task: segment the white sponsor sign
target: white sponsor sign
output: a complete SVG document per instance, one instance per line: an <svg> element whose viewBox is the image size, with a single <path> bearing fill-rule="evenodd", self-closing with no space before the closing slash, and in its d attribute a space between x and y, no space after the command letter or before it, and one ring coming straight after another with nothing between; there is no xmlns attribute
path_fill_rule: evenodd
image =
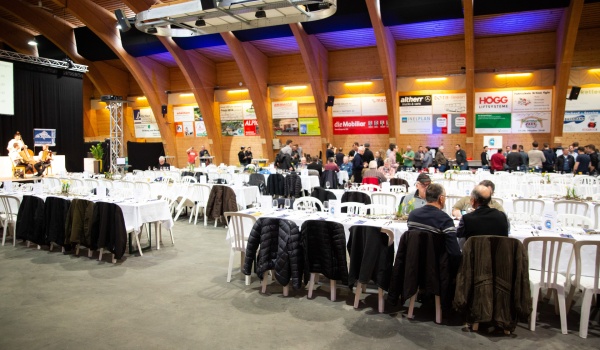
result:
<svg viewBox="0 0 600 350"><path fill-rule="evenodd" d="M466 113L466 93L456 93L454 94L432 94L433 102L433 114L446 114L455 113L457 114Z"/></svg>
<svg viewBox="0 0 600 350"><path fill-rule="evenodd" d="M361 103L361 98L336 98L334 102L334 106L332 108L332 117L355 116L362 116Z"/></svg>
<svg viewBox="0 0 600 350"><path fill-rule="evenodd" d="M243 104L239 103L233 104L220 104L220 121L238 120L243 120Z"/></svg>
<svg viewBox="0 0 600 350"><path fill-rule="evenodd" d="M243 119L257 119L254 108L252 103L243 103Z"/></svg>
<svg viewBox="0 0 600 350"><path fill-rule="evenodd" d="M139 124L156 123L156 121L154 117L153 112L151 108L141 108L138 110L134 110L134 124Z"/></svg>
<svg viewBox="0 0 600 350"><path fill-rule="evenodd" d="M512 112L512 91L504 91L500 92L475 92L475 113L508 113Z"/></svg>
<svg viewBox="0 0 600 350"><path fill-rule="evenodd" d="M134 125L136 138L161 138L160 129L159 131L158 126L155 122L150 124L136 124Z"/></svg>
<svg viewBox="0 0 600 350"><path fill-rule="evenodd" d="M432 134L432 123L433 115L410 115L408 116L401 116L400 119L401 119L400 134L425 134L427 135Z"/></svg>
<svg viewBox="0 0 600 350"><path fill-rule="evenodd" d="M272 118L277 119L298 118L298 108L297 101L276 101L272 102Z"/></svg>
<svg viewBox="0 0 600 350"><path fill-rule="evenodd" d="M552 105L552 92L551 88L546 90L525 90L513 91L513 112L540 111L551 111Z"/></svg>
<svg viewBox="0 0 600 350"><path fill-rule="evenodd" d="M194 121L194 106L184 106L180 107L175 107L173 108L174 116L174 122L187 122Z"/></svg>
<svg viewBox="0 0 600 350"><path fill-rule="evenodd" d="M361 116L381 116L388 115L387 109L386 98L385 96L375 96L371 97L361 97L362 112Z"/></svg>
<svg viewBox="0 0 600 350"><path fill-rule="evenodd" d="M512 121L511 125L512 133L551 133L551 112L520 112L518 113L512 113Z"/></svg>
<svg viewBox="0 0 600 350"><path fill-rule="evenodd" d="M563 133L590 132L599 132L600 130L599 126L600 120L600 110L594 110L592 111L569 111L565 112L563 128Z"/></svg>
<svg viewBox="0 0 600 350"><path fill-rule="evenodd" d="M196 137L208 136L207 135L207 133L204 121L197 121L193 124L195 124L195 133Z"/></svg>
<svg viewBox="0 0 600 350"><path fill-rule="evenodd" d="M600 87L593 88L582 88L579 95L577 100L567 100L565 108L566 111L581 111L600 110Z"/></svg>

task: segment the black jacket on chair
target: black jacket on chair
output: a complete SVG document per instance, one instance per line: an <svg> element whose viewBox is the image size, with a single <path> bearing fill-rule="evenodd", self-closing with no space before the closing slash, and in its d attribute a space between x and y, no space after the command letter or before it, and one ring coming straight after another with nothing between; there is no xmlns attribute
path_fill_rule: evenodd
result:
<svg viewBox="0 0 600 350"><path fill-rule="evenodd" d="M16 238L29 241L39 245L45 245L46 243L44 220L44 201L38 197L30 195L24 195L17 215L16 230Z"/></svg>
<svg viewBox="0 0 600 350"><path fill-rule="evenodd" d="M330 221L320 220L307 220L302 225L301 232L303 251L304 249L305 284L307 284L311 273L319 273L332 280L340 280L344 285L348 285L348 270L346 258L346 245L345 230L342 224Z"/></svg>
<svg viewBox="0 0 600 350"><path fill-rule="evenodd" d="M293 289L300 289L302 286L302 279L304 268L304 256L299 229L295 223L291 221L275 218L262 218L255 223L248 238L243 273L246 275L251 275L253 264L256 273L261 280L263 276L263 273L269 270L275 270L275 277L280 284L284 286L291 282Z"/></svg>
<svg viewBox="0 0 600 350"><path fill-rule="evenodd" d="M463 255L462 264L456 279L456 291L453 304L457 310L466 311L468 322L492 322L506 330L514 331L519 318L526 318L532 313L532 301L529 281L527 252L522 244L518 239L495 236L479 236L468 239L463 248Z"/></svg>
<svg viewBox="0 0 600 350"><path fill-rule="evenodd" d="M371 199L369 195L363 192L359 191L346 191L342 196L341 203L350 202L357 202L362 203L366 205L371 204Z"/></svg>
<svg viewBox="0 0 600 350"><path fill-rule="evenodd" d="M334 193L329 191L324 188L320 187L315 187L310 196L318 199L322 202L332 200L336 200L337 198Z"/></svg>
<svg viewBox="0 0 600 350"><path fill-rule="evenodd" d="M272 196L275 195L283 196L285 192L284 191L284 176L281 174L272 174L268 177L267 182L267 186L268 194Z"/></svg>
<svg viewBox="0 0 600 350"><path fill-rule="evenodd" d="M348 285L351 289L357 281L363 283L367 283L372 280L380 288L384 290L388 290L392 271L394 255L394 245L388 245L389 238L387 234L381 232L379 227L356 225L351 227L347 247L350 257L350 264L348 281Z"/></svg>
<svg viewBox="0 0 600 350"><path fill-rule="evenodd" d="M64 246L65 236L65 226L67 217L71 203L72 202L63 198L50 196L46 198L44 209L46 243L48 244L52 242L61 246Z"/></svg>
<svg viewBox="0 0 600 350"><path fill-rule="evenodd" d="M285 177L284 182L284 196L290 198L288 197L298 198L301 196L302 190L302 184L300 176L296 172L292 172Z"/></svg>
<svg viewBox="0 0 600 350"><path fill-rule="evenodd" d="M448 290L452 286L449 260L449 256L446 249L446 235L414 230L409 230L403 234L400 240L393 269L392 279L388 295L388 302L394 306L401 295L401 304L418 292L428 295L439 295L444 305L451 303L447 296L453 294Z"/></svg>
<svg viewBox="0 0 600 350"><path fill-rule="evenodd" d="M65 245L76 243L86 247L91 247L90 226L92 221L93 211L95 203L87 200L77 198L72 200L67 217L65 227Z"/></svg>
<svg viewBox="0 0 600 350"><path fill-rule="evenodd" d="M97 202L94 207L90 229L90 233L92 244L91 248L94 249L104 248L114 254L116 259L121 259L126 250L127 240L127 234L122 209L115 203Z"/></svg>
<svg viewBox="0 0 600 350"><path fill-rule="evenodd" d="M509 227L506 214L494 208L481 205L473 212L463 215L457 231L457 237L462 238L468 238L474 236L490 235L503 236L508 236Z"/></svg>
<svg viewBox="0 0 600 350"><path fill-rule="evenodd" d="M249 177L249 182L247 183L251 186L255 186L259 187L259 192L260 190L261 195L266 195L267 193L266 181L264 176L265 175L256 173L252 173Z"/></svg>
<svg viewBox="0 0 600 350"><path fill-rule="evenodd" d="M338 179L337 174L335 171L331 170L324 170L320 178L320 186L322 187L326 187L327 180L330 184L330 188L333 189L337 189L338 187Z"/></svg>

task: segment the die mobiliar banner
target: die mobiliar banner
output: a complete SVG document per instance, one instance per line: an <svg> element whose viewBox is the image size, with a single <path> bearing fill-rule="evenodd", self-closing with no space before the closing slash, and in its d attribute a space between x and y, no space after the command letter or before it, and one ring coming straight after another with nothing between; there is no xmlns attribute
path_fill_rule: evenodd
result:
<svg viewBox="0 0 600 350"><path fill-rule="evenodd" d="M336 117L333 121L333 131L335 135L358 134L389 134L389 126L387 116L354 116L352 117Z"/></svg>

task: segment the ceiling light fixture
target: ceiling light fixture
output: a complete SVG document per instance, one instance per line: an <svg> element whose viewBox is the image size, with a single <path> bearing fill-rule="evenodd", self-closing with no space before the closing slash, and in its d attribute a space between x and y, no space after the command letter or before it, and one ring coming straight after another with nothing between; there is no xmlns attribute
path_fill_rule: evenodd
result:
<svg viewBox="0 0 600 350"><path fill-rule="evenodd" d="M195 95L192 93L182 93L178 96L183 97L190 97Z"/></svg>
<svg viewBox="0 0 600 350"><path fill-rule="evenodd" d="M137 97L137 100L144 100L148 99L144 96L139 96L141 97Z"/></svg>
<svg viewBox="0 0 600 350"><path fill-rule="evenodd" d="M430 78L419 78L415 80L418 82L433 82L446 81L447 79L447 77L434 77Z"/></svg>
<svg viewBox="0 0 600 350"><path fill-rule="evenodd" d="M201 17L200 16L197 20L196 19L195 26L200 27L206 26L206 24L205 20Z"/></svg>
<svg viewBox="0 0 600 350"><path fill-rule="evenodd" d="M528 77L532 75L532 73L507 73L505 74L497 74L496 77L501 78L505 78L522 77Z"/></svg>
<svg viewBox="0 0 600 350"><path fill-rule="evenodd" d="M120 29L121 31L122 27L121 25L117 23L116 27L119 31Z"/></svg>
<svg viewBox="0 0 600 350"><path fill-rule="evenodd" d="M593 69L589 69L588 72L593 73L600 73L600 68L595 68Z"/></svg>
<svg viewBox="0 0 600 350"><path fill-rule="evenodd" d="M33 46L37 46L38 44L35 38L34 38L28 41L29 46L30 45Z"/></svg>
<svg viewBox="0 0 600 350"><path fill-rule="evenodd" d="M259 8L257 12L256 10L255 17L258 18L266 18L266 12L262 9L264 8Z"/></svg>
<svg viewBox="0 0 600 350"><path fill-rule="evenodd" d="M303 86L285 86L284 85L283 90L300 90L305 89L308 87L305 85L301 85Z"/></svg>
<svg viewBox="0 0 600 350"><path fill-rule="evenodd" d="M238 89L234 90L228 90L227 93L244 93L248 92L248 89Z"/></svg>
<svg viewBox="0 0 600 350"><path fill-rule="evenodd" d="M364 86L371 85L374 83L369 81L370 82L352 82L344 83L345 86Z"/></svg>
<svg viewBox="0 0 600 350"><path fill-rule="evenodd" d="M157 28L155 27L151 27L147 29L147 33L150 34L157 34L158 32Z"/></svg>

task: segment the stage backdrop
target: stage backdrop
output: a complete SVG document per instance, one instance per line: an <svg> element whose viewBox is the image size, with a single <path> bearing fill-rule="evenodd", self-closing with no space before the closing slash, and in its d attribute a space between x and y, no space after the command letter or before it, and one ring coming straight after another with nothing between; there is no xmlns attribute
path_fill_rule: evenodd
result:
<svg viewBox="0 0 600 350"><path fill-rule="evenodd" d="M14 62L14 86L15 112L14 116L0 115L0 143L2 156L8 154L6 147L16 131L20 131L25 143L33 149L33 128L56 129L56 146L50 148L57 154L65 155L67 172L78 172L83 171L83 160L88 150L84 148L83 131L83 105L82 74L74 72L18 62ZM34 150L36 154L42 149L38 147Z"/></svg>

